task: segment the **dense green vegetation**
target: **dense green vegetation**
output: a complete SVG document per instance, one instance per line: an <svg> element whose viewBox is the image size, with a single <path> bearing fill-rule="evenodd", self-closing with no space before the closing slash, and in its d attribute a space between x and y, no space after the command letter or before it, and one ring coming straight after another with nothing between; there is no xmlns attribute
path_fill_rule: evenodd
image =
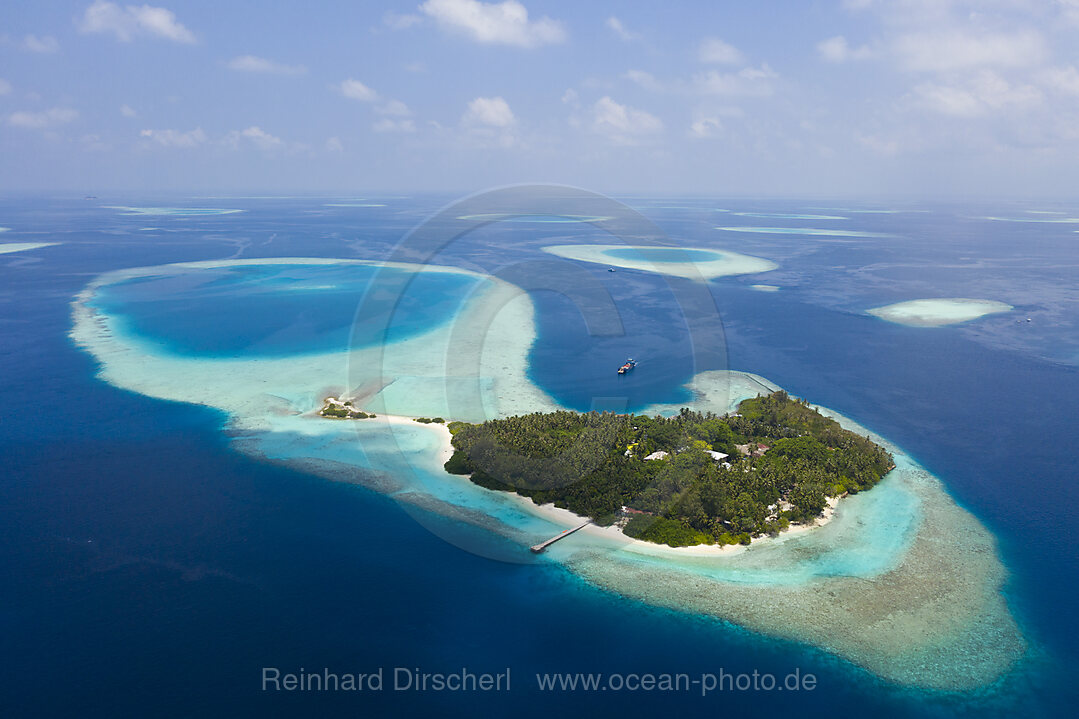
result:
<svg viewBox="0 0 1079 719"><path fill-rule="evenodd" d="M429 418L423 417L415 418L414 421L425 424L436 423L442 424L446 421L441 417Z"/></svg>
<svg viewBox="0 0 1079 719"><path fill-rule="evenodd" d="M550 502L601 523L623 522L626 535L675 546L709 543L749 543L753 537L777 533L793 522L807 522L820 515L828 497L870 489L894 466L890 453L866 438L847 431L803 402L779 393L743 401L737 415L726 416L682 410L674 417L568 412L537 413L477 424L450 423L455 452L444 467L451 473L471 475L472 481L487 488L517 492L542 504ZM667 457L646 460L649 454L667 451ZM729 455L726 459L714 457L715 452Z"/></svg>
<svg viewBox="0 0 1079 719"><path fill-rule="evenodd" d="M323 408L319 412L320 416L333 418L346 419L362 419L375 418L376 414L371 414L354 409L351 401L346 401L339 404L331 401L327 401Z"/></svg>

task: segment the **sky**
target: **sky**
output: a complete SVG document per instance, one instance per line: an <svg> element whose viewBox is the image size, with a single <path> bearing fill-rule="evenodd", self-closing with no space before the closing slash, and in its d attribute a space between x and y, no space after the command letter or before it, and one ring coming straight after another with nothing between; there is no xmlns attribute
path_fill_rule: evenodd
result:
<svg viewBox="0 0 1079 719"><path fill-rule="evenodd" d="M679 2L413 0L401 2L148 0L151 4L3 0L0 10L0 190L323 191L474 191L513 183L554 181L602 192L754 196L1073 197L1079 180L1079 0L822 0Z"/></svg>

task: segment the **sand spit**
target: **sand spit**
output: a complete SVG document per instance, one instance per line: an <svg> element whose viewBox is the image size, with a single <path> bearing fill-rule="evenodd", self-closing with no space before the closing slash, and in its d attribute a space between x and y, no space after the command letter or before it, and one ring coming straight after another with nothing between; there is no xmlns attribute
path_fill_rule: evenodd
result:
<svg viewBox="0 0 1079 719"><path fill-rule="evenodd" d="M694 247L676 248L666 248L655 246L604 245L554 245L543 247L543 251L564 258L622 268L645 271L697 280L745 274L754 274L774 270L779 266L770 260L728 251ZM661 249L675 253L679 250L685 251L685 261L663 261L649 259L647 253ZM623 252L627 250L635 250L645 254L639 259L614 256L611 251ZM709 256L709 259L693 259L699 257Z"/></svg>
<svg viewBox="0 0 1079 719"><path fill-rule="evenodd" d="M5 254L28 251L60 244L52 242L25 242L23 243L0 243L0 254Z"/></svg>

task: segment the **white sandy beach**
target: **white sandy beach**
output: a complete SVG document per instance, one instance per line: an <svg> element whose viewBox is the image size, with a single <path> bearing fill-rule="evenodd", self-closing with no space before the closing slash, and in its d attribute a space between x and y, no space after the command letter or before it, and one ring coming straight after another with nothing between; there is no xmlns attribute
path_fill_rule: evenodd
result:
<svg viewBox="0 0 1079 719"><path fill-rule="evenodd" d="M319 416L319 408L306 413L313 418L325 421L348 423L361 423L365 425L378 425L415 428L419 428L429 431L438 437L439 444L437 450L430 458L439 468L443 467L453 454L452 436L447 426L449 420L445 423L430 422L426 423L415 421L420 417L413 417L401 415L381 414L358 407L356 409L374 414L373 418L362 419L328 418Z"/></svg>
<svg viewBox="0 0 1079 719"><path fill-rule="evenodd" d="M605 526L590 524L579 532L620 543L625 550L652 556L691 557L731 556L745 551L748 547L740 544L728 545L704 544L682 547L673 547L628 537L617 525ZM576 527L589 519L552 504L538 505L530 498L514 494L513 496L526 510L563 528ZM830 499L821 516L813 524L792 526L782 532L775 538L767 536L754 538L751 546L795 536L823 526L833 519L839 499L834 497ZM571 537L561 541L569 543L573 541Z"/></svg>

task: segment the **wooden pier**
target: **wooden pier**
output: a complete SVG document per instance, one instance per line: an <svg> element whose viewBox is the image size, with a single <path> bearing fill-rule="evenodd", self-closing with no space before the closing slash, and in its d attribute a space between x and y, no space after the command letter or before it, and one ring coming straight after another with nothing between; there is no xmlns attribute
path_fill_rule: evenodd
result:
<svg viewBox="0 0 1079 719"><path fill-rule="evenodd" d="M592 522L588 521L575 527L565 530L551 538L530 548L533 553L541 553L550 545L589 525Z"/></svg>

